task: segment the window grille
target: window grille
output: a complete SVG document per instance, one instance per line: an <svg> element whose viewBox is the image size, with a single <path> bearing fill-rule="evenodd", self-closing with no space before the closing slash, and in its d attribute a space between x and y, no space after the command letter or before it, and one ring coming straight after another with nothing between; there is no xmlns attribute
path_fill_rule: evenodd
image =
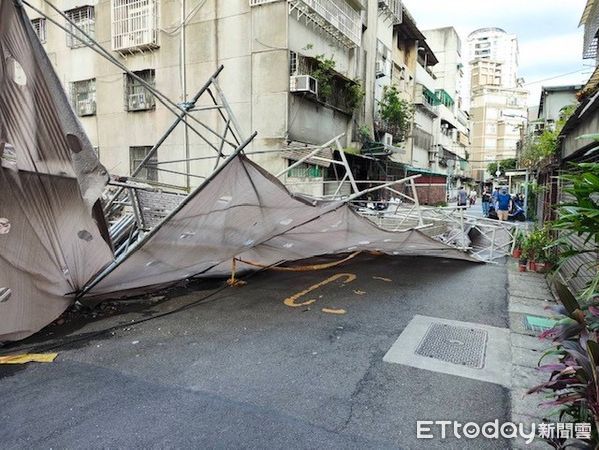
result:
<svg viewBox="0 0 599 450"><path fill-rule="evenodd" d="M79 117L96 115L96 80L94 79L87 80L72 82L70 86L71 90L71 101L73 109Z"/></svg>
<svg viewBox="0 0 599 450"><path fill-rule="evenodd" d="M46 43L47 37L46 23L46 19L44 18L36 18L38 19L33 19L31 22L38 38L42 44Z"/></svg>
<svg viewBox="0 0 599 450"><path fill-rule="evenodd" d="M138 80L127 74L125 76L125 109L130 112L137 111L151 110L155 108L155 98L148 88ZM149 69L147 70L138 71L133 73L150 85L155 86L155 69Z"/></svg>
<svg viewBox="0 0 599 450"><path fill-rule="evenodd" d="M289 54L289 66L290 76L297 75L298 73L298 56L296 52L294 51L290 51Z"/></svg>
<svg viewBox="0 0 599 450"><path fill-rule="evenodd" d="M76 25L92 38L94 38L95 30L95 14L93 6L85 6L67 11L65 13L68 19ZM89 40L83 36L85 35L77 30L71 23L67 22L66 26L69 31L66 36L67 42L67 46L70 48L75 48L84 47Z"/></svg>
<svg viewBox="0 0 599 450"><path fill-rule="evenodd" d="M319 178L323 177L323 167L317 165L305 163L302 163L297 166L289 170L288 176L298 178ZM289 162L292 163L292 161Z"/></svg>
<svg viewBox="0 0 599 450"><path fill-rule="evenodd" d="M137 168L149 153L153 146L133 146L129 148L130 156L130 173L132 174ZM136 176L136 178L144 179L148 181L158 181L158 171L155 165L157 162L157 158L155 154L149 160L141 171Z"/></svg>
<svg viewBox="0 0 599 450"><path fill-rule="evenodd" d="M112 48L117 51L122 50L156 47L158 42L158 22L157 5L155 0L111 0L112 38Z"/></svg>

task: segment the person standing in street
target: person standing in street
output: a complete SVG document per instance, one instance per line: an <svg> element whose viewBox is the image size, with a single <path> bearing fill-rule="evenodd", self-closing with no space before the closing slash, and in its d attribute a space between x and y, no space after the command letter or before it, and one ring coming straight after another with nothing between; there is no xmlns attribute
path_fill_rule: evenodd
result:
<svg viewBox="0 0 599 450"><path fill-rule="evenodd" d="M496 208L499 221L507 221L509 216L509 212L511 208L512 201L511 197L507 191L508 190L504 187L498 195L497 199Z"/></svg>
<svg viewBox="0 0 599 450"><path fill-rule="evenodd" d="M460 207L465 207L467 204L468 196L463 186L460 186L458 191L457 202L457 206Z"/></svg>
<svg viewBox="0 0 599 450"><path fill-rule="evenodd" d="M474 206L476 202L477 196L477 194L475 190L473 188L470 192L469 197L470 203L470 207Z"/></svg>
<svg viewBox="0 0 599 450"><path fill-rule="evenodd" d="M485 187L481 197L482 207L482 211L484 218L488 217L489 213L489 209L491 200L491 195L489 192L487 187Z"/></svg>

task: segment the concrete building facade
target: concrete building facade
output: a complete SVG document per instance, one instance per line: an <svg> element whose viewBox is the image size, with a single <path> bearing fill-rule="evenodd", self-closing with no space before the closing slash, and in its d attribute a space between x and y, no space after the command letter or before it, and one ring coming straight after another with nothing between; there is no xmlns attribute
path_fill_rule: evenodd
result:
<svg viewBox="0 0 599 450"><path fill-rule="evenodd" d="M188 0L181 2L169 0L58 0L55 5L136 74L178 103L188 101L221 64L225 67L218 80L246 136L256 129L258 135L247 152L284 148L289 145L320 144L344 132L343 145L350 145L355 135L354 130L359 122L372 125L375 100L378 93L375 81L377 61L381 59L377 49L391 48L394 24L401 19L401 3L397 0L378 1L370 0ZM30 17L72 101L73 107L98 151L101 161L113 174L128 175L175 118L145 87L38 14L30 12ZM179 127L158 151L157 161L204 157L214 153L201 139ZM251 157L271 171L276 173L288 166L289 160L278 153L264 153ZM158 170L144 174L148 179L181 186L182 176ZM323 59L332 65L334 74L325 85L319 86L314 74ZM200 176L212 171L213 162L198 159L191 162L191 171ZM192 113L221 131L214 111L198 111ZM40 1L36 5L50 18L65 25L65 20ZM352 93L359 84L366 97L355 102ZM305 167L306 171L318 181L322 172ZM169 167L176 171L186 170L182 162ZM198 184L202 179L194 179L191 184Z"/></svg>

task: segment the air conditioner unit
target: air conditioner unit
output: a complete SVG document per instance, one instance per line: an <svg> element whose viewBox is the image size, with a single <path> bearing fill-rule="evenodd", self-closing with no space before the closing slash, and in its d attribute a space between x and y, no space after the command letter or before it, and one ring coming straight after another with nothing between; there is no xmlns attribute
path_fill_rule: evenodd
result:
<svg viewBox="0 0 599 450"><path fill-rule="evenodd" d="M85 99L87 100L79 100L77 103L77 115L80 116L87 116L94 115L96 112L96 102L90 99Z"/></svg>
<svg viewBox="0 0 599 450"><path fill-rule="evenodd" d="M383 136L382 143L386 146L393 146L393 135L389 133L385 133Z"/></svg>
<svg viewBox="0 0 599 450"><path fill-rule="evenodd" d="M377 60L375 64L375 78L381 78L385 76L386 76L386 68L385 61L381 60Z"/></svg>
<svg viewBox="0 0 599 450"><path fill-rule="evenodd" d="M290 77L290 92L311 93L309 94L318 95L318 81L314 77L307 75L295 75Z"/></svg>
<svg viewBox="0 0 599 450"><path fill-rule="evenodd" d="M135 94L130 94L128 100L128 107L129 111L134 111L151 109L151 104L145 93L137 93Z"/></svg>

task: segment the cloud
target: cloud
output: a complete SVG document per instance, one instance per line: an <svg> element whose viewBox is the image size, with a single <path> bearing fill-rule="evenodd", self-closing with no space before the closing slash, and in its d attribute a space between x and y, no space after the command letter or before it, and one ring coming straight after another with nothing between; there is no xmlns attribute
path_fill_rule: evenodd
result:
<svg viewBox="0 0 599 450"><path fill-rule="evenodd" d="M572 67L580 66L582 62L582 33L575 32L573 33L555 36L550 36L539 39L526 41L519 44L520 57L519 66L522 70L526 70L532 67L545 63L562 67L569 65Z"/></svg>
<svg viewBox="0 0 599 450"><path fill-rule="evenodd" d="M420 29L454 26L460 35L464 47L469 33L477 29L487 27L498 27L518 36L520 54L519 61L519 75L525 79L531 92L529 104L537 104L542 85L576 84L586 81L590 74L588 68L583 68L582 51L582 30L577 27L587 0L503 0L494 2L479 0L404 0L405 5L413 16ZM461 54L466 55L465 47ZM579 70L574 74L568 73Z"/></svg>

